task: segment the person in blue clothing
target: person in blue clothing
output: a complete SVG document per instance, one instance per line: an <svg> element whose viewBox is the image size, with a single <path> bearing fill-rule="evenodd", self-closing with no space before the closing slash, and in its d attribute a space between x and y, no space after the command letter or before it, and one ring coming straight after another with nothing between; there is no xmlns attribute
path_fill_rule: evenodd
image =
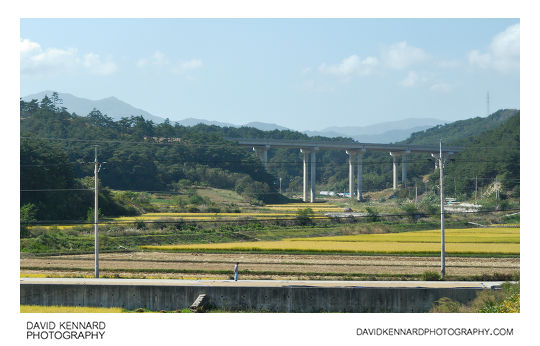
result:
<svg viewBox="0 0 540 346"><path fill-rule="evenodd" d="M239 268L238 269L239 263L237 262L234 268L234 281L237 281L238 276L238 272Z"/></svg>

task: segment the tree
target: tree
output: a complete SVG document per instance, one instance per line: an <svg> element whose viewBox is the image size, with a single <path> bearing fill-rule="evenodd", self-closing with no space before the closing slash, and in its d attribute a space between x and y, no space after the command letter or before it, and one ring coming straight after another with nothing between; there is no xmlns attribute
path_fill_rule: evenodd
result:
<svg viewBox="0 0 540 346"><path fill-rule="evenodd" d="M37 213L38 209L33 203L27 203L20 207L20 238L24 238L29 236L28 225L33 222L37 221Z"/></svg>
<svg viewBox="0 0 540 346"><path fill-rule="evenodd" d="M298 225L304 226L313 224L312 218L314 217L314 213L312 209L310 208L305 208L303 209L298 209L296 213L295 219Z"/></svg>
<svg viewBox="0 0 540 346"><path fill-rule="evenodd" d="M40 104L40 108L45 110L54 111L55 109L54 103L52 101L46 94L42 100L41 100Z"/></svg>
<svg viewBox="0 0 540 346"><path fill-rule="evenodd" d="M58 92L54 91L51 96L51 100L53 104L54 108L56 111L60 111L62 109L57 105L63 104L63 101L59 96Z"/></svg>

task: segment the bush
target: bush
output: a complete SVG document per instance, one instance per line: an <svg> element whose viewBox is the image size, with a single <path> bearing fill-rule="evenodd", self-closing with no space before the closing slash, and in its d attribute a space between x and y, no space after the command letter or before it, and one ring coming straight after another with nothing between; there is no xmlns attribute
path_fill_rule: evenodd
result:
<svg viewBox="0 0 540 346"><path fill-rule="evenodd" d="M514 284L507 282L502 285L501 289L486 289L479 292L475 299L465 305L452 300L450 298L444 297L435 302L430 312L440 312L445 313L451 312L487 313L520 313L520 286L519 282Z"/></svg>
<svg viewBox="0 0 540 346"><path fill-rule="evenodd" d="M403 203L400 207L406 214L410 220L412 222L416 223L418 219L422 217L423 215L424 214L420 213L415 203Z"/></svg>
<svg viewBox="0 0 540 346"><path fill-rule="evenodd" d="M297 224L302 226L311 225L313 222L311 218L314 216L314 211L310 208L306 208L304 209L300 209L297 211L295 219Z"/></svg>
<svg viewBox="0 0 540 346"><path fill-rule="evenodd" d="M20 238L25 238L29 236L28 224L36 221L37 220L36 216L38 211L37 207L31 203L27 203L20 207Z"/></svg>
<svg viewBox="0 0 540 346"><path fill-rule="evenodd" d="M147 228L145 222L141 220L140 221L136 221L135 224L135 228L138 230L145 230Z"/></svg>
<svg viewBox="0 0 540 346"><path fill-rule="evenodd" d="M206 203L204 202L206 202L204 198L196 193L194 193L189 196L189 203L195 205L201 205Z"/></svg>
<svg viewBox="0 0 540 346"><path fill-rule="evenodd" d="M441 280L441 276L438 272L430 271L426 271L422 273L421 278L424 281L437 281Z"/></svg>
<svg viewBox="0 0 540 346"><path fill-rule="evenodd" d="M87 211L87 215L86 220L89 222L94 222L94 217L95 217L94 213L94 209L93 207L89 207ZM98 219L101 219L103 216L103 212L102 214L101 208L98 208Z"/></svg>
<svg viewBox="0 0 540 346"><path fill-rule="evenodd" d="M368 215L367 217L369 221L374 222L378 221L379 219L379 214L375 208L370 207L366 207L366 210Z"/></svg>
<svg viewBox="0 0 540 346"><path fill-rule="evenodd" d="M461 311L463 307L459 302L454 301L451 299L447 297L442 297L434 303L434 305L431 311L431 312L446 313L452 313L463 312Z"/></svg>

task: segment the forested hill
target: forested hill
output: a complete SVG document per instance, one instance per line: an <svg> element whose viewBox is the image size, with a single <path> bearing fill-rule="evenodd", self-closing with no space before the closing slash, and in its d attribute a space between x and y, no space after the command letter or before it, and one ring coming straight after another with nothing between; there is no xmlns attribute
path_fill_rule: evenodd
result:
<svg viewBox="0 0 540 346"><path fill-rule="evenodd" d="M519 113L519 110L511 109L503 109L495 112L487 117L477 117L458 121L443 125L438 125L432 128L426 130L413 133L408 139L398 143L422 145L438 145L440 140L443 139L443 144L452 145L462 145L463 141L475 136L477 136L487 131L495 128L503 124L509 119Z"/></svg>
<svg viewBox="0 0 540 346"><path fill-rule="evenodd" d="M21 189L48 189L78 187L88 183L80 180L93 175L94 145L99 145L99 160L107 162L100 173L101 182L109 188L131 190L178 190L181 186L204 185L234 190L247 197L270 202L272 198L279 198L276 190L281 177L283 191L300 193L302 188L302 161L298 149L273 149L269 151L268 166L266 171L253 152L223 139L227 137L262 138L354 142L349 138L310 137L302 133L286 130L263 131L247 127L238 128L201 125L186 127L166 121L157 125L141 117L124 118L116 121L96 110L83 117L69 113L64 109L57 107L54 100L45 98L41 101L21 102ZM470 165L462 165L463 172L452 171L450 162L448 173L459 179L466 173L469 180L473 170L483 179L479 184L490 182L496 176L505 176L505 182L509 186L519 178L519 110L501 110L486 118L475 118L448 124L413 134L405 143L437 145L441 137L446 145L498 147L484 153L468 149L459 155L459 160ZM348 165L345 151L322 151L317 152L317 190L345 191L348 186ZM373 191L392 187L392 160L388 153L366 152L364 159L364 190ZM407 166L409 187L421 181L425 175L433 172L433 161L429 155L411 153ZM496 149L507 142L497 142L497 136L503 137L511 133L518 135L508 139L508 145L518 150L502 151ZM495 160L505 164L483 165L478 155L494 155L500 155ZM37 202L40 194L24 193L21 197L21 203L28 202L29 195ZM470 195L470 183L462 183L469 188L466 192ZM478 135L479 145L473 142Z"/></svg>
<svg viewBox="0 0 540 346"><path fill-rule="evenodd" d="M496 177L502 184L505 191L513 189L519 193L520 165L520 113L518 112L501 125L478 136L469 138L463 141L464 151L456 155L448 165L447 175L454 177L459 177L457 185L458 192L472 191L477 180L476 176L481 178L478 182L479 186L485 186L493 182Z"/></svg>
<svg viewBox="0 0 540 346"><path fill-rule="evenodd" d="M98 145L99 161L104 162L99 178L103 185L115 189L143 191L176 191L182 186L205 185L234 190L249 199L271 201L282 198L276 192L273 176L267 172L253 153L228 141L210 127L199 126L194 128L172 125L167 121L157 124L140 117L121 118L118 122L95 110L85 116L78 116L56 106L52 100L45 98L40 102L20 102L21 122L21 142L20 146L21 188L21 205L32 202L47 218L84 217L87 209L77 210L80 201L73 199L84 192L63 193L59 190L88 188L89 183L85 177L93 177L94 146ZM63 205L63 208L49 208L54 204ZM84 200L92 201L87 195ZM164 138L174 138L167 142ZM112 210L110 214L118 213Z"/></svg>

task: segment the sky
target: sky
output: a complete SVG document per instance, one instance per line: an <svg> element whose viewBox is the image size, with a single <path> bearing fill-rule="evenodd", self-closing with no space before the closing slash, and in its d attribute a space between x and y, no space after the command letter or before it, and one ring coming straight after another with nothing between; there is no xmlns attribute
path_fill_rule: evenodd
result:
<svg viewBox="0 0 540 346"><path fill-rule="evenodd" d="M32 19L20 19L20 96L24 96L46 90L53 90L95 100L114 96L136 107L173 121L190 117L239 124L255 121L274 123L298 130L320 130L332 126L362 126L408 118L437 118L447 122L479 116L504 108L520 108L520 19Z"/></svg>

